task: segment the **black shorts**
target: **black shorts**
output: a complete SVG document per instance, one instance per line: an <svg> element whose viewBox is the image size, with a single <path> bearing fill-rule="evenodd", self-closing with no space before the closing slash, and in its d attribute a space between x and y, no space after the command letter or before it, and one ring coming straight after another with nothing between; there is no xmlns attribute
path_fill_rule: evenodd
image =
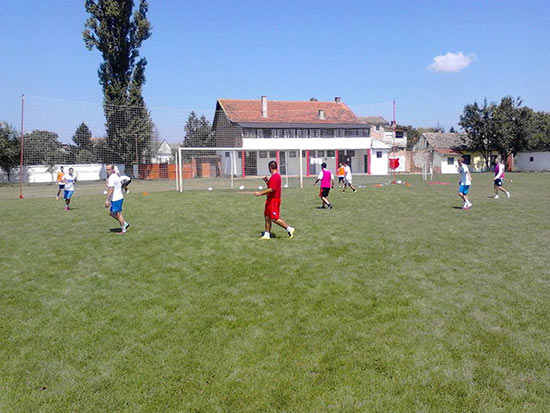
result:
<svg viewBox="0 0 550 413"><path fill-rule="evenodd" d="M338 178L338 182L341 183L345 182L344 181L344 177L343 176L339 176Z"/></svg>
<svg viewBox="0 0 550 413"><path fill-rule="evenodd" d="M498 178L500 179L495 179L494 181L494 185L500 187L504 184L503 183L502 179Z"/></svg>
<svg viewBox="0 0 550 413"><path fill-rule="evenodd" d="M326 197L324 198L328 197L330 190L330 188L321 188L320 193L320 197Z"/></svg>

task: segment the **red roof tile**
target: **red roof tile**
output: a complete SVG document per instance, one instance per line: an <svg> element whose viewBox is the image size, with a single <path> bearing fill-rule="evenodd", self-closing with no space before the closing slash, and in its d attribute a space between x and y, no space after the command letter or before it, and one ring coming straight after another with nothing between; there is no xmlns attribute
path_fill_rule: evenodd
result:
<svg viewBox="0 0 550 413"><path fill-rule="evenodd" d="M218 102L230 120L234 122L297 123L330 124L336 123L341 124L349 123L354 124L361 123L356 116L344 103L313 101L267 101L267 117L263 117L261 112L262 106L261 100L247 100L219 99ZM324 111L324 120L319 118L319 110Z"/></svg>

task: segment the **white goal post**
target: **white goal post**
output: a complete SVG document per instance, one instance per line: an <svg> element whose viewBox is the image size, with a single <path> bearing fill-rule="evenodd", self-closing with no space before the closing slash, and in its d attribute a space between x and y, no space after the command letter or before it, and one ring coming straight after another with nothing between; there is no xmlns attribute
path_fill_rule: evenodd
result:
<svg viewBox="0 0 550 413"><path fill-rule="evenodd" d="M278 164L284 187L303 187L304 165L306 159L303 150L299 149L282 151L259 149L253 150L247 149L219 147L205 148L196 148L180 147L176 154L176 190L180 192L193 189L218 189L257 188L262 177L269 175L268 163L274 159Z"/></svg>

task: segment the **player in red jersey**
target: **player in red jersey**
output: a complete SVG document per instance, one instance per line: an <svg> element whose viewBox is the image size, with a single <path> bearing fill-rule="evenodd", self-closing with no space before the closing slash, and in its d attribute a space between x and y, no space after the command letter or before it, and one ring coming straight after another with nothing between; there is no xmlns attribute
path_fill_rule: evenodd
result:
<svg viewBox="0 0 550 413"><path fill-rule="evenodd" d="M281 186L281 175L277 172L278 168L277 161L270 161L268 166L271 176L268 180L267 176L263 178L267 185L267 189L260 192L258 191L254 193L257 197L265 195L267 196L265 204L264 214L265 218L265 231L262 235L261 240L266 240L270 239L270 234L272 225L272 221L286 230L289 237L292 239L294 235L295 228L289 226L284 220L280 218Z"/></svg>

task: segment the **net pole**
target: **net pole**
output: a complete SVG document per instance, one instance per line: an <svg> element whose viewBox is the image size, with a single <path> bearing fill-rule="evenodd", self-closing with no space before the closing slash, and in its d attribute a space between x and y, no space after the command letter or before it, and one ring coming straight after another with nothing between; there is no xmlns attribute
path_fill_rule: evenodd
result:
<svg viewBox="0 0 550 413"><path fill-rule="evenodd" d="M302 149L300 149L299 151L299 155L300 173L300 188L303 189L303 164Z"/></svg>
<svg viewBox="0 0 550 413"><path fill-rule="evenodd" d="M179 152L180 150L178 159L179 165L179 174L180 184L179 191L182 192L183 192L183 183L182 158L181 148L180 147Z"/></svg>
<svg viewBox="0 0 550 413"><path fill-rule="evenodd" d="M25 98L23 93L22 95L21 104L21 131L20 154L20 165L19 176L20 190L19 199L23 199L23 175L24 175L23 171L24 149L24 102Z"/></svg>
<svg viewBox="0 0 550 413"><path fill-rule="evenodd" d="M175 171L176 191L179 192L179 171L178 167L179 149L175 154Z"/></svg>
<svg viewBox="0 0 550 413"><path fill-rule="evenodd" d="M234 187L234 169L233 171L234 161L235 151L232 151L230 157L231 155L230 161L231 165L230 170L231 177L230 175L230 181L231 189L235 188Z"/></svg>

